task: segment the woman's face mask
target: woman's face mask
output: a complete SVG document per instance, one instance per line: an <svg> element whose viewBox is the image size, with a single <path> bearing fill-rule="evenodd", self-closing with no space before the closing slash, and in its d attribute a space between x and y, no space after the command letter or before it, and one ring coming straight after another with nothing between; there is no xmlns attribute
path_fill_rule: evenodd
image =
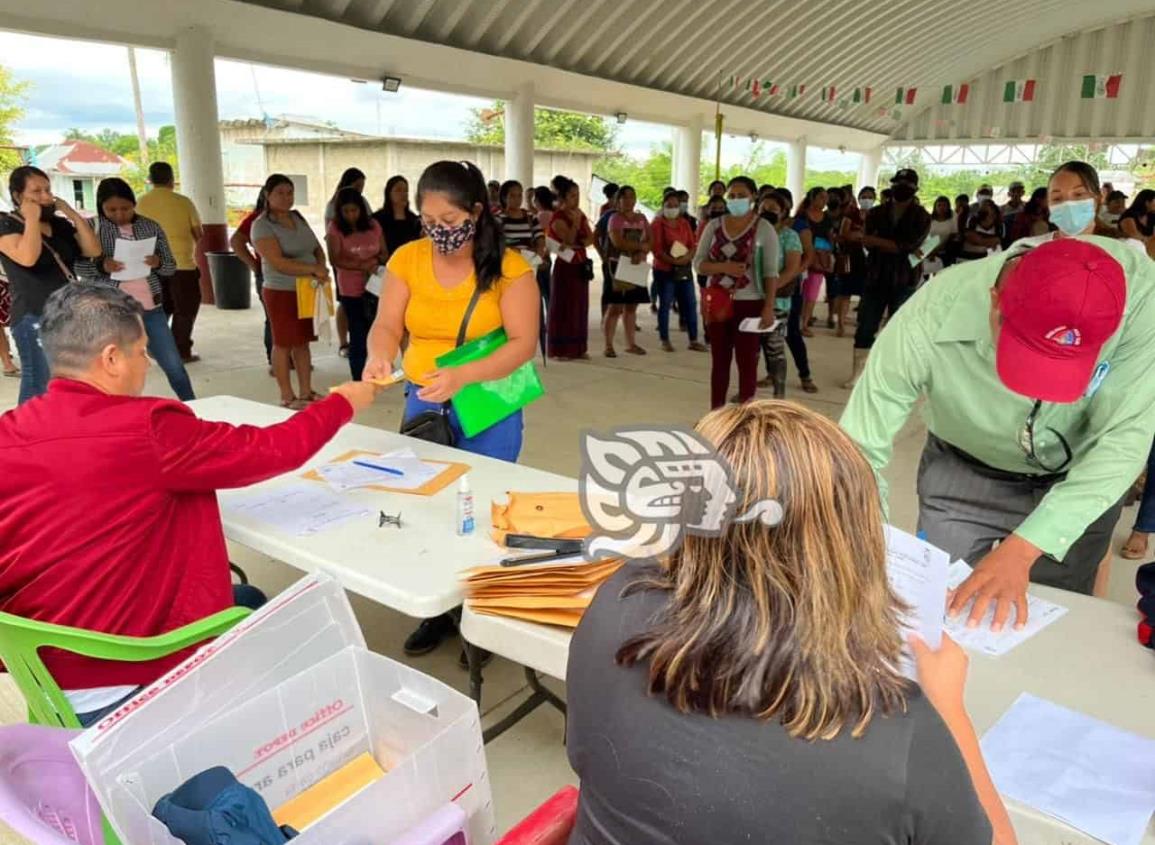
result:
<svg viewBox="0 0 1155 845"><path fill-rule="evenodd" d="M440 224L424 225L425 232L432 241L438 253L448 255L458 252L467 243L473 238L476 230L476 224L472 218L466 218L462 223L456 226L449 226Z"/></svg>
<svg viewBox="0 0 1155 845"><path fill-rule="evenodd" d="M681 213L679 206L664 206L662 210L663 215L668 219L676 219Z"/></svg>
<svg viewBox="0 0 1155 845"><path fill-rule="evenodd" d="M872 209L875 204L875 198L863 197L858 199L858 204L861 210L866 211Z"/></svg>
<svg viewBox="0 0 1155 845"><path fill-rule="evenodd" d="M1072 236L1080 234L1093 225L1095 217L1095 200L1091 198L1056 203L1050 206L1050 221L1055 224L1064 235Z"/></svg>
<svg viewBox="0 0 1155 845"><path fill-rule="evenodd" d="M737 197L731 197L726 200L728 212L732 215L737 216L744 216L750 212L752 202L750 197L742 196Z"/></svg>

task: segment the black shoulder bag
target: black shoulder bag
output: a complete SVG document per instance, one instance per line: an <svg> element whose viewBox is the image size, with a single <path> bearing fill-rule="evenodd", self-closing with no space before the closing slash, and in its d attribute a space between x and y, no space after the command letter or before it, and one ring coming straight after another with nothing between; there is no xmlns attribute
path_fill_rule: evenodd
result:
<svg viewBox="0 0 1155 845"><path fill-rule="evenodd" d="M440 409L424 411L403 422L399 432L404 435L429 442L447 446L456 446L455 437L449 420L450 402L444 402ZM482 292L480 287L476 287L463 316L456 339L456 348L463 345L469 323Z"/></svg>

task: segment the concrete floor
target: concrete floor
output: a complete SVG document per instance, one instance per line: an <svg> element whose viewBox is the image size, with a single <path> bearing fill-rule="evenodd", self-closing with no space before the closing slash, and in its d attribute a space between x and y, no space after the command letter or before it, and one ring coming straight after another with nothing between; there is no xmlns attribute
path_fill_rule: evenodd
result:
<svg viewBox="0 0 1155 845"><path fill-rule="evenodd" d="M651 353L644 357L625 355L612 360L601 357L601 337L590 338L591 362L551 363L541 371L547 395L528 409L523 464L573 476L578 471L577 439L582 429L641 423L693 423L708 410L709 355L684 350L685 335L675 336L676 353L663 353L658 346L655 317L647 309L638 316L643 331L638 340ZM499 830L507 829L562 785L576 781L565 756L563 716L544 706L487 747ZM204 360L188 368L198 396L229 394L272 403L279 399L274 382L267 374L261 342L260 311L220 311L207 306L196 325L197 351ZM803 395L792 375L789 397L837 420L850 394L837 386L847 377L852 341L818 328L809 345L813 376L821 392ZM916 514L914 479L925 430L919 419L913 419L897 439L893 463L886 472L891 488L891 518L897 526L913 531ZM414 621L354 595L353 604L371 649L405 661L399 647ZM497 657L486 671L483 724L488 725L510 711L525 695L521 668ZM297 570L234 545L230 552L256 582L272 595L299 578ZM452 641L427 657L409 660L412 665L465 692L467 674L457 666L459 644ZM347 363L330 348L314 345L317 386L320 390L348 379ZM396 431L400 421L400 392L390 392L357 422ZM1123 603L1132 604L1135 563L1115 558L1108 596ZM23 712L18 694L0 675L0 723L22 720ZM16 405L17 381L0 378L0 412ZM150 394L171 395L162 373L154 369L147 384ZM1115 549L1122 543L1134 518L1133 509L1125 513L1116 532ZM0 823L0 843L21 842L5 831Z"/></svg>

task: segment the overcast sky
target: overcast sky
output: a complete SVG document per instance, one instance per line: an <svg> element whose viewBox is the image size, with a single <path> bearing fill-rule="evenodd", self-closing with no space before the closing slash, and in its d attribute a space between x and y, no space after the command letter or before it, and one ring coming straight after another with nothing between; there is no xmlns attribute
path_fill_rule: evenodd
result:
<svg viewBox="0 0 1155 845"><path fill-rule="evenodd" d="M372 134L435 138L462 138L471 108L488 103L474 98L403 87L397 94L385 94L377 83L359 84L343 78L219 59L216 63L219 114L224 119L293 115L331 121L342 128ZM95 132L107 127L122 132L135 132L135 120L125 48L117 46L0 32L0 62L32 84L25 117L15 135L19 144L42 144L58 141L69 127ZM146 122L150 136L162 125L174 123L168 57L164 51L138 49L137 60ZM671 140L670 127L630 120L618 133L624 150L631 156L644 157L654 145ZM856 169L858 155L810 149L807 165L817 169ZM747 138L725 138L722 156L727 163L744 159L751 145ZM68 68L54 58L66 53Z"/></svg>

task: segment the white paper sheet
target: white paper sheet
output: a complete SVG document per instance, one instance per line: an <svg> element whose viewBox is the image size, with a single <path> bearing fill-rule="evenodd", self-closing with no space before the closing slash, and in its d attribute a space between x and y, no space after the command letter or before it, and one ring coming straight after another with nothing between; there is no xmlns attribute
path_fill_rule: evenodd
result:
<svg viewBox="0 0 1155 845"><path fill-rule="evenodd" d="M377 485L382 485L401 490L411 490L419 488L445 470L444 466L424 463L410 448L389 453L358 456L355 460L359 462L345 461L319 467L317 471L334 490L340 492ZM399 475L360 464L369 464L399 471L403 475Z"/></svg>
<svg viewBox="0 0 1155 845"><path fill-rule="evenodd" d="M628 258L624 256L618 261L614 276L616 281L640 287L646 287L648 283L649 271L649 264L643 260L635 264Z"/></svg>
<svg viewBox="0 0 1155 845"><path fill-rule="evenodd" d="M384 265L379 265L375 271L368 278L366 284L366 291L376 296L380 297L383 289L384 279L386 271Z"/></svg>
<svg viewBox="0 0 1155 845"><path fill-rule="evenodd" d="M355 519L372 516L372 512L363 506L340 496L322 486L307 481L270 490L255 491L231 498L225 504L225 509L230 513L260 521L280 530L299 536L311 535Z"/></svg>
<svg viewBox="0 0 1155 845"><path fill-rule="evenodd" d="M757 317L750 317L742 320L739 325L740 331L751 333L769 333L775 331L780 322L776 319L768 328L761 328L761 318Z"/></svg>
<svg viewBox="0 0 1155 845"><path fill-rule="evenodd" d="M686 255L689 251L688 247L680 241L675 241L670 248L669 254L671 257L676 259Z"/></svg>
<svg viewBox="0 0 1155 845"><path fill-rule="evenodd" d="M557 252L557 255L559 259L568 263L573 263L575 256L575 251L571 248L568 247Z"/></svg>
<svg viewBox="0 0 1155 845"><path fill-rule="evenodd" d="M918 249L922 256L912 253L909 257L910 265L913 267L917 265L938 246L941 241L938 235L929 235Z"/></svg>
<svg viewBox="0 0 1155 845"><path fill-rule="evenodd" d="M155 254L157 238L153 237L134 240L123 238L118 238L115 243L113 259L124 264L124 268L111 274L111 278L116 281L129 281L148 277L153 270L143 260Z"/></svg>
<svg viewBox="0 0 1155 845"><path fill-rule="evenodd" d="M1015 613L1013 609L1002 631L994 632L989 630L996 610L993 603L976 628L967 628L970 604L959 616L947 617L944 628L952 638L965 648L993 657L1001 656L1024 642L1060 618L1067 612L1067 608L1028 593L1028 621L1021 631L1014 628ZM947 575L948 588L954 590L972 573L972 568L962 560L956 560L950 565Z"/></svg>
<svg viewBox="0 0 1155 845"><path fill-rule="evenodd" d="M518 251L522 257L530 264L531 268L536 270L541 264L541 258L534 252L529 250L521 249Z"/></svg>
<svg viewBox="0 0 1155 845"><path fill-rule="evenodd" d="M558 254L561 249L561 243L552 237L546 237L545 241L548 252L552 254Z"/></svg>
<svg viewBox="0 0 1155 845"><path fill-rule="evenodd" d="M949 555L940 549L890 525L885 527L887 542L887 572L892 589L911 608L904 620L904 640L906 632L915 632L933 649L940 648L946 604ZM905 649L903 671L911 677L915 676L912 656Z"/></svg>
<svg viewBox="0 0 1155 845"><path fill-rule="evenodd" d="M995 785L1002 794L1064 821L1091 836L1113 845L1140 845L1155 807L1155 741L1116 728L1106 723L1024 692L981 740L982 751Z"/></svg>

